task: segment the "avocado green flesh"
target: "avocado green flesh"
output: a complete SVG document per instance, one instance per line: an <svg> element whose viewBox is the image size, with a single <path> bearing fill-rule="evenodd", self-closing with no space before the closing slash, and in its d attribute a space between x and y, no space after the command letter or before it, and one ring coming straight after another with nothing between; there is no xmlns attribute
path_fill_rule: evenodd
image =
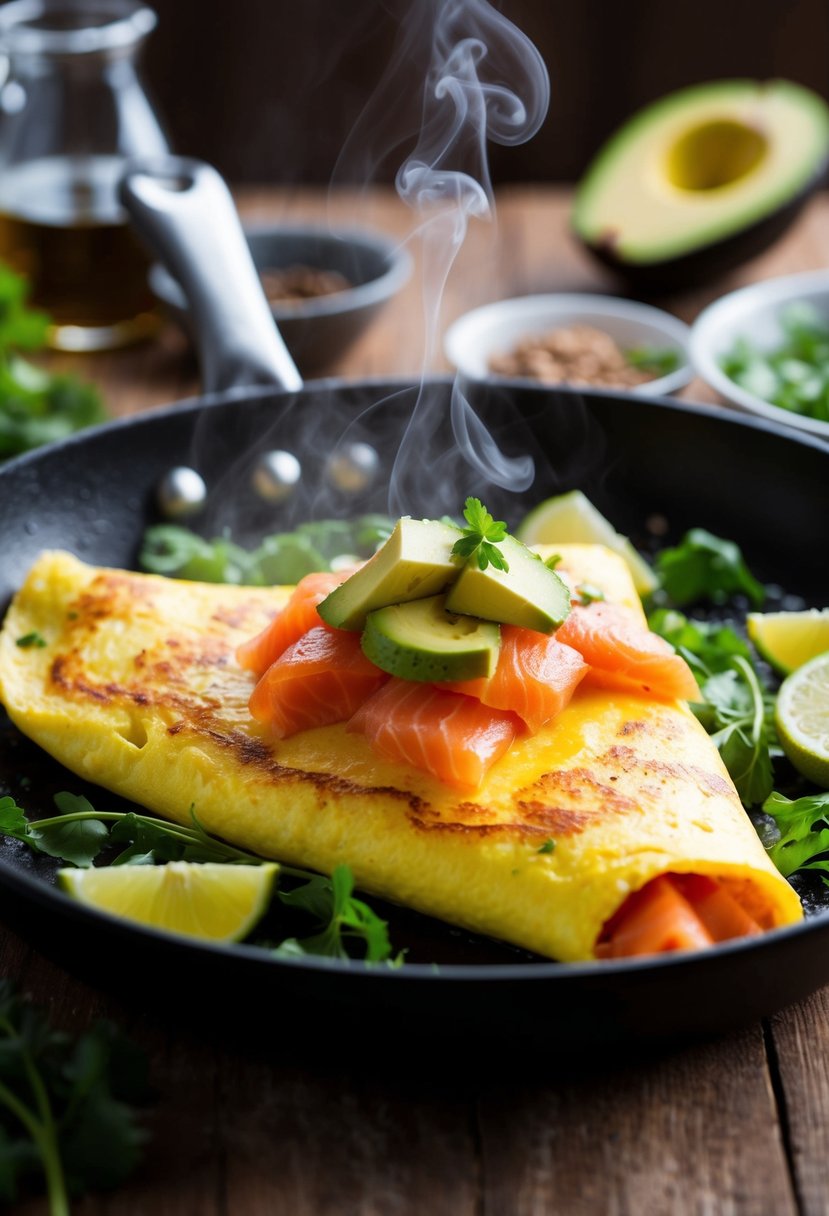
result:
<svg viewBox="0 0 829 1216"><path fill-rule="evenodd" d="M361 642L363 653L377 666L394 676L413 681L440 682L487 678L494 673L500 648L500 630L498 624L446 612L444 596L439 596L398 604L375 610L368 615Z"/></svg>
<svg viewBox="0 0 829 1216"><path fill-rule="evenodd" d="M473 560L467 563L446 596L446 610L530 629L547 634L554 632L563 622L570 610L570 594L562 580L534 554L515 538L508 535L498 546L509 565L509 571L502 571L490 564L482 571Z"/></svg>
<svg viewBox="0 0 829 1216"><path fill-rule="evenodd" d="M611 138L589 168L578 191L573 218L575 230L585 242L615 262L646 265L680 257L739 233L787 206L818 176L829 152L829 109L817 94L788 82L728 81L702 85L671 95L638 113Z"/></svg>
<svg viewBox="0 0 829 1216"><path fill-rule="evenodd" d="M428 597L444 589L458 573L458 562L451 554L453 545L462 535L459 529L436 520L416 520L404 516L397 524L390 537L369 562L343 583L319 604L318 611L323 620L331 626L348 630L362 630L369 613L385 606Z"/></svg>

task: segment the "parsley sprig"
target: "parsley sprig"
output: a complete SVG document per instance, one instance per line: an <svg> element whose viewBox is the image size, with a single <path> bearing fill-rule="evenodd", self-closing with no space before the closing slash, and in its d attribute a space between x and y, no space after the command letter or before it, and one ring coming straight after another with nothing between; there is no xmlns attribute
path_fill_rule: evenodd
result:
<svg viewBox="0 0 829 1216"><path fill-rule="evenodd" d="M52 1027L43 1011L22 1000L12 984L4 980L0 984L0 1205L15 1203L22 1187L40 1178L46 1182L50 1216L68 1216L70 1195L118 1185L138 1165L145 1136L134 1107L148 1098L146 1062L142 1054L109 1023L103 1021L76 1039Z"/></svg>
<svg viewBox="0 0 829 1216"><path fill-rule="evenodd" d="M452 554L466 561L474 559L480 569L484 570L490 565L505 572L509 572L509 563L497 545L507 537L507 526L505 521L496 521L476 497L468 497L465 502L464 515L468 526L463 529L463 536L453 545Z"/></svg>

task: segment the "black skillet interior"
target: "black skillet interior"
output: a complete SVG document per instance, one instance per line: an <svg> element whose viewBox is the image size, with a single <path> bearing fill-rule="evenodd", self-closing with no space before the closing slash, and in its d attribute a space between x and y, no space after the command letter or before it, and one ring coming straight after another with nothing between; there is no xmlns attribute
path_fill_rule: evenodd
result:
<svg viewBox="0 0 829 1216"><path fill-rule="evenodd" d="M478 493L512 524L543 497L579 486L622 531L643 542L650 516L664 516L672 539L696 524L739 541L755 573L819 603L829 602L824 526L829 462L828 450L770 425L740 420L708 409L613 395L479 387L471 397L478 417L508 456L533 455L536 480L522 494L498 486L452 442L452 385L432 380L422 392L401 384L312 385L296 394L249 390L159 411L89 433L0 467L0 534L3 538L0 605L4 605L43 548L66 547L92 563L134 567L143 529L157 518L155 489L168 468L184 463L199 468L211 490L207 509L195 524L208 536L229 528L243 542L307 518L388 509L388 482L393 476L399 501L414 514L458 513L465 493ZM409 944L413 961L398 971L316 963L275 962L259 951L201 947L111 922L64 900L51 886L52 867L13 841L0 844L0 899L6 916L53 956L97 982L126 983L147 999L146 970L162 976L165 1008L177 997L188 1007L226 982L258 1007L324 1011L325 1017L360 1017L369 1008L381 1008L409 1027L514 1032L546 1038L558 1032L586 1042L724 1029L798 999L829 979L829 917L818 916L805 927L679 960L561 968L392 908L396 944ZM95 806L113 800L61 769L5 724L0 752L0 795L11 793L32 812L49 809L55 789L86 792ZM265 509L249 488L256 455L276 447L294 451L304 465L302 483L289 505ZM352 497L328 488L326 462L338 443L368 441L380 452L382 473L372 487ZM417 407L417 442L406 443L406 426Z"/></svg>

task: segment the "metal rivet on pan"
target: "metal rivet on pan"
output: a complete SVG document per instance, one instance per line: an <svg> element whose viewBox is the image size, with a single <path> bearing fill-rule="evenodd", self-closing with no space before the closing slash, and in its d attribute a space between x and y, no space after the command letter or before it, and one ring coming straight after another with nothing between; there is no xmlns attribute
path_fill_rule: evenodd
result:
<svg viewBox="0 0 829 1216"><path fill-rule="evenodd" d="M252 484L255 491L262 499L270 503L279 503L290 497L300 480L302 472L300 462L292 453L282 450L274 450L265 453L258 459L252 474Z"/></svg>
<svg viewBox="0 0 829 1216"><path fill-rule="evenodd" d="M185 466L179 466L169 470L159 483L157 490L157 500L159 508L166 517L173 519L181 519L197 514L205 505L207 498L207 488L203 478L196 470Z"/></svg>
<svg viewBox="0 0 829 1216"><path fill-rule="evenodd" d="M376 477L380 463L377 451L369 444L362 442L354 442L339 448L329 459L327 467L329 478L337 489L345 492L356 493L368 488Z"/></svg>

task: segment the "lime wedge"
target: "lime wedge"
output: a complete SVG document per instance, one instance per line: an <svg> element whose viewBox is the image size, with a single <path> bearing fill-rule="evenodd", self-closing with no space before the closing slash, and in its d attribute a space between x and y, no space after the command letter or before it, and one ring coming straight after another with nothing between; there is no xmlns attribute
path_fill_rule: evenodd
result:
<svg viewBox="0 0 829 1216"><path fill-rule="evenodd" d="M271 863L255 866L208 863L201 864L177 861L161 865L128 865L87 869L62 869L58 871L58 884L67 894L96 909L148 926L209 941L236 941L245 937L268 908L279 866Z"/></svg>
<svg viewBox="0 0 829 1216"><path fill-rule="evenodd" d="M800 667L785 679L778 694L775 719L781 746L791 762L803 776L820 786L829 788L829 651L814 658Z"/></svg>
<svg viewBox="0 0 829 1216"><path fill-rule="evenodd" d="M749 637L763 658L782 674L787 675L811 659L829 650L829 609L768 613L750 613L747 618L747 629Z"/></svg>
<svg viewBox="0 0 829 1216"><path fill-rule="evenodd" d="M616 531L611 524L580 490L575 490L543 501L527 515L514 533L525 545L579 543L604 545L620 555L628 564L637 592L641 595L651 594L657 587L659 582L651 568L626 537Z"/></svg>

